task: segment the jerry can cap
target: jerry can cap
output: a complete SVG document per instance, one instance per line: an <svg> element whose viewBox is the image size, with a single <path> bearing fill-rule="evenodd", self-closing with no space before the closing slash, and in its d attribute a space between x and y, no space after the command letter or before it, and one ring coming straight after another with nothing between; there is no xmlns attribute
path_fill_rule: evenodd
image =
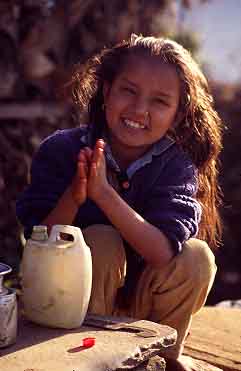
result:
<svg viewBox="0 0 241 371"><path fill-rule="evenodd" d="M37 225L33 226L33 231L36 232L43 232L47 231L47 226L45 225Z"/></svg>
<svg viewBox="0 0 241 371"><path fill-rule="evenodd" d="M34 225L33 228L31 238L35 240L44 240L48 239L48 233L47 226L43 225Z"/></svg>

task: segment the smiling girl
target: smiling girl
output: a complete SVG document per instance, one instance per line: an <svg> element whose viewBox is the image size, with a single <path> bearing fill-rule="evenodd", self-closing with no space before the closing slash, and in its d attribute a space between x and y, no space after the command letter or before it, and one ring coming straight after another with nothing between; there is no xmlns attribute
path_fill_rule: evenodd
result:
<svg viewBox="0 0 241 371"><path fill-rule="evenodd" d="M131 39L102 52L92 58L72 77L73 97L81 109L88 109L88 124L78 128L58 131L44 141L33 161L30 184L17 203L17 215L24 226L26 238L30 235L33 225L44 224L50 229L55 224L71 224L80 227L91 250L93 263L93 281L89 312L104 315L127 315L137 318L151 320L174 327L178 332L178 339L175 346L163 353L166 358L179 365L183 370L194 369L181 354L186 336L190 327L192 316L204 305L213 282L216 270L213 253L207 244L213 247L217 244L220 231L220 223L217 207L219 201L216 162L221 148L220 133L220 120L213 107L206 80L199 68L187 51L176 42L166 39L133 35Z"/></svg>

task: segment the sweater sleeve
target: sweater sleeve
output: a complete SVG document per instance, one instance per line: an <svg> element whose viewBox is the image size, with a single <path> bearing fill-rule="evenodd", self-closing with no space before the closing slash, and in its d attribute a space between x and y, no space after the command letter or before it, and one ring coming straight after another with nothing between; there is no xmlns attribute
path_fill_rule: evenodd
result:
<svg viewBox="0 0 241 371"><path fill-rule="evenodd" d="M201 216L201 206L195 198L197 190L197 171L189 161L177 163L177 161L174 166L170 169L167 165L166 169L156 181L146 200L143 216L146 220L158 228L168 237L172 244L175 254L181 251L183 243L190 238L196 236L198 232L198 227Z"/></svg>
<svg viewBox="0 0 241 371"><path fill-rule="evenodd" d="M24 227L24 232L27 239L30 236L33 226L39 224L55 206L58 200L63 193L70 182L75 171L75 165L74 154L71 149L71 145L63 131L58 131L42 142L38 151L34 157L31 168L31 181L29 185L17 200L16 207L17 216L20 222Z"/></svg>

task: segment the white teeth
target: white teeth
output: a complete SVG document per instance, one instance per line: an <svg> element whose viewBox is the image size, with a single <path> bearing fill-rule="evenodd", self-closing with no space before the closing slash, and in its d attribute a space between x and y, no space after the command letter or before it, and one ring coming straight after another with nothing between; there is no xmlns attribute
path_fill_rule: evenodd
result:
<svg viewBox="0 0 241 371"><path fill-rule="evenodd" d="M127 119L124 120L124 121L126 125L127 126L133 128L141 128L141 129L145 128L145 125L141 124L137 122L132 121Z"/></svg>

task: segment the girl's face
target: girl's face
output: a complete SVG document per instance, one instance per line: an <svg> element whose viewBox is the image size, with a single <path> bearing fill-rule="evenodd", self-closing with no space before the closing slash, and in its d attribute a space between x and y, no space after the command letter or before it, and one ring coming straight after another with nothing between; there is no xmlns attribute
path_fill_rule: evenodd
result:
<svg viewBox="0 0 241 371"><path fill-rule="evenodd" d="M177 121L177 114L180 97L180 81L177 72L173 66L160 62L157 57L144 57L130 56L121 72L111 84L105 83L103 92L106 112L106 117L110 138L110 143L113 151L117 158L123 156L131 160L135 160L147 151L151 145L164 136L170 128L172 128Z"/></svg>

